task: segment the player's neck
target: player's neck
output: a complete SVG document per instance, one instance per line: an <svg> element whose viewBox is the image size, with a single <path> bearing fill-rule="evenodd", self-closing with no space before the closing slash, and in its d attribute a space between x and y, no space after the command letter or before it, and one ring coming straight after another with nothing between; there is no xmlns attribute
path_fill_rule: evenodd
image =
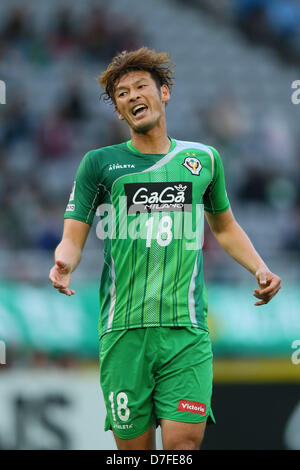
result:
<svg viewBox="0 0 300 470"><path fill-rule="evenodd" d="M147 154L147 153L152 154L164 154L168 153L171 146L171 142L167 135L166 130L157 129L153 129L145 134L137 133L133 131L131 133L132 144L139 152Z"/></svg>

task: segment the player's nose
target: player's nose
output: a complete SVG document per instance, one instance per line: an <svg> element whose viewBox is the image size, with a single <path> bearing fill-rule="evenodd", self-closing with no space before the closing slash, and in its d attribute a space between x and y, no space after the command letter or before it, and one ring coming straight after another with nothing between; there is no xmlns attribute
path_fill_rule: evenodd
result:
<svg viewBox="0 0 300 470"><path fill-rule="evenodd" d="M137 90L131 90L129 96L130 102L133 102L139 99L140 97L140 96Z"/></svg>

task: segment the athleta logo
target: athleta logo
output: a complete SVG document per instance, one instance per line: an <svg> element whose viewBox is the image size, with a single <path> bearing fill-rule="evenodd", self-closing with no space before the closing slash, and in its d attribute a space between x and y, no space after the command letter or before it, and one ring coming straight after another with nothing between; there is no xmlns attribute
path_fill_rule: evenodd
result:
<svg viewBox="0 0 300 470"><path fill-rule="evenodd" d="M131 429L133 428L133 424L121 424L123 425L119 424L115 423L116 424L113 424L114 429L115 428L124 430Z"/></svg>
<svg viewBox="0 0 300 470"><path fill-rule="evenodd" d="M109 169L109 171L114 170L121 169L126 168L124 169L131 168L135 168L135 165L133 164L126 164L122 165L118 163L114 164L110 164Z"/></svg>
<svg viewBox="0 0 300 470"><path fill-rule="evenodd" d="M141 212L174 211L182 211L183 208L188 211L192 210L192 182L169 182L163 183L160 182L156 183L134 183L124 184L124 188L127 199L127 213L139 211ZM190 208L185 206L190 205Z"/></svg>
<svg viewBox="0 0 300 470"><path fill-rule="evenodd" d="M194 413L204 415L206 415L206 405L202 403L191 401L184 400L180 400L178 406L178 411L181 411Z"/></svg>

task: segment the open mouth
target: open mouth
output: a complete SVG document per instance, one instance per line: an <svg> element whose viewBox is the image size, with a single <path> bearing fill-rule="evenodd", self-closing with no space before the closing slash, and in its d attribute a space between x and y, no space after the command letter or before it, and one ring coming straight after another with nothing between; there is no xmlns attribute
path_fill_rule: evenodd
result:
<svg viewBox="0 0 300 470"><path fill-rule="evenodd" d="M148 108L146 107L148 106L141 104L143 105L139 105L135 106L132 110L132 114L136 117L139 116L139 117L145 114Z"/></svg>

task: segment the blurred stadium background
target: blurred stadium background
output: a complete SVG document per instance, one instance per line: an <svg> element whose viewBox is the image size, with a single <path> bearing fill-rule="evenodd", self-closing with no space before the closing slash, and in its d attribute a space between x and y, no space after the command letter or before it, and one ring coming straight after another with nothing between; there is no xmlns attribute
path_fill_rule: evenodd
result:
<svg viewBox="0 0 300 470"><path fill-rule="evenodd" d="M82 262L73 276L72 285L77 294L71 299L58 294L48 282L48 273L53 261L53 252L61 237L64 211L78 164L88 150L128 139L127 130L117 119L112 107L102 102L97 79L115 52L145 46L170 52L176 67L176 83L167 112L168 134L179 139L200 141L216 147L223 158L229 198L235 215L272 271L281 276L283 288L268 306L257 308L252 293L256 284L253 277L222 251L206 227L205 238L205 275L209 300L209 320L213 345L215 370L213 406L218 425L208 428L203 449L300 449L300 355L295 348L300 345L300 262L300 137L299 128L300 106L292 103L292 82L300 78L300 2L296 0L164 0L56 1L36 0L2 0L0 4L0 79L6 83L6 104L0 104L0 338L6 345L6 364L0 364L0 449L115 449L112 435L103 431L105 413L98 378L98 286L102 263L100 242L96 236L96 219L85 248Z"/></svg>

